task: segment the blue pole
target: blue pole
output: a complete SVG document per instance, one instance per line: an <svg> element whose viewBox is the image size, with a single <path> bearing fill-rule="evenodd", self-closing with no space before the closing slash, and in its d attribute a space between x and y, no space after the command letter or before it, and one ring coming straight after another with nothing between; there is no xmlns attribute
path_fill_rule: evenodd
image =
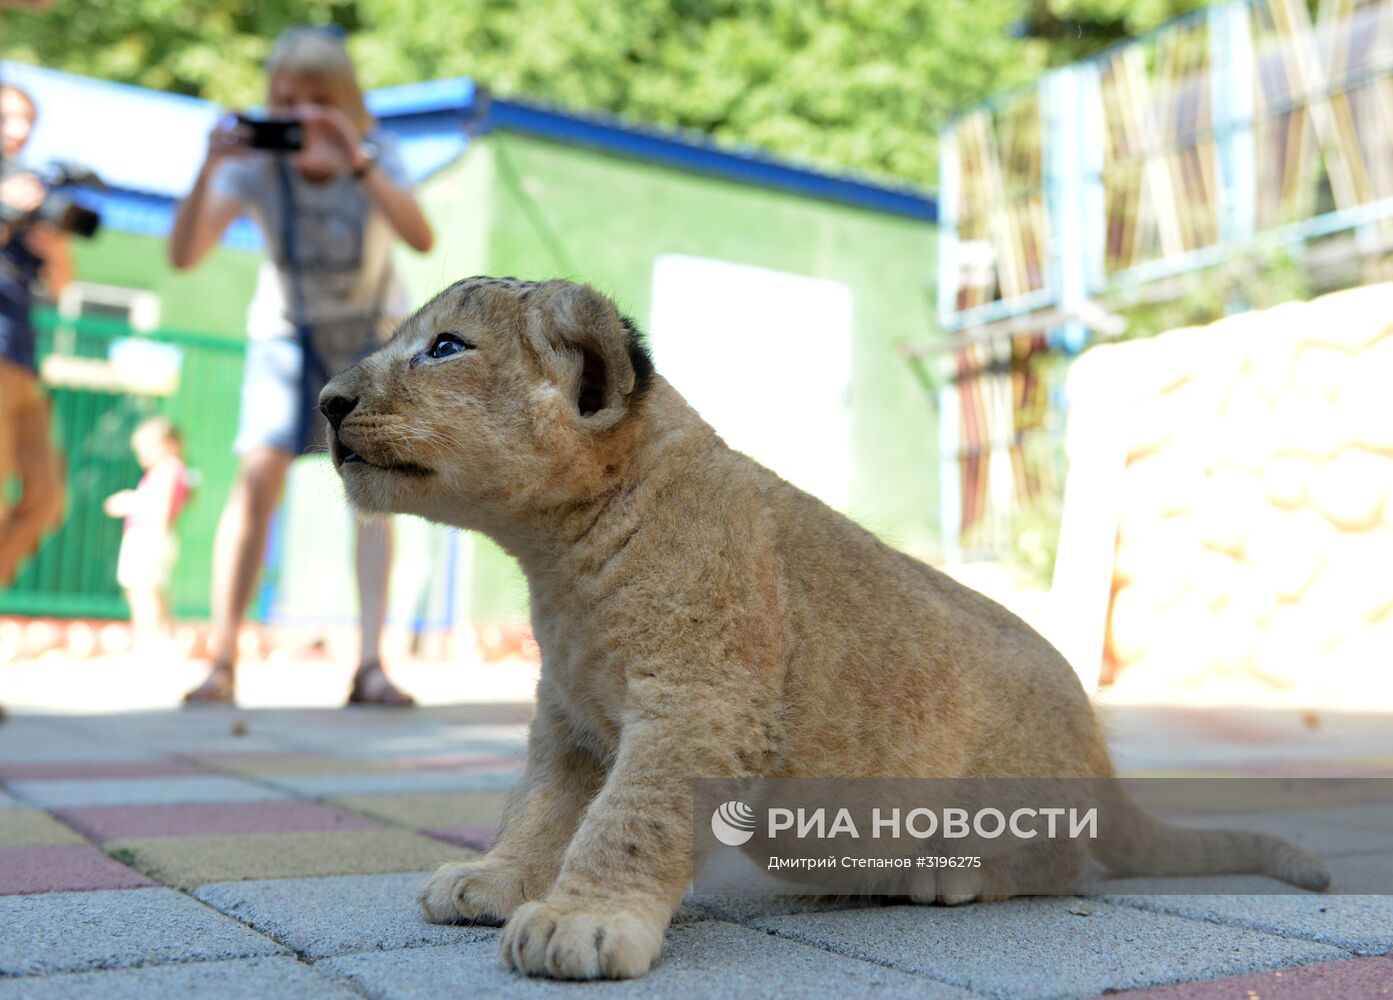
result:
<svg viewBox="0 0 1393 1000"><path fill-rule="evenodd" d="M1247 244L1256 230L1256 167L1253 127L1255 78L1249 7L1245 2L1210 9L1208 13L1211 93L1220 182L1218 227L1221 243L1241 246Z"/></svg>

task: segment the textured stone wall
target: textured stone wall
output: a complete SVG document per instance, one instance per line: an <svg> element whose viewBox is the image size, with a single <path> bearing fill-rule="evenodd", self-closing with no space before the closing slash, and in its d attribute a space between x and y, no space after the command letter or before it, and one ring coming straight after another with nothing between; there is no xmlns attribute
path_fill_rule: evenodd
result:
<svg viewBox="0 0 1393 1000"><path fill-rule="evenodd" d="M1393 284L1380 284L1228 318L1207 327L1177 330L1151 339L1096 348L1134 394L1130 412L1120 413L1127 441L1106 648L1105 678L1146 685L1192 685L1217 677L1252 677L1275 686L1349 687L1365 680L1387 685L1393 670Z"/></svg>

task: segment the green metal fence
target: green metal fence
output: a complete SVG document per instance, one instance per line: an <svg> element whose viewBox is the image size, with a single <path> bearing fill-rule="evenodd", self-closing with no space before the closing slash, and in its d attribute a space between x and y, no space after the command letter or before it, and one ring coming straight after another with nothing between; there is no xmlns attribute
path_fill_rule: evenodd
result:
<svg viewBox="0 0 1393 1000"><path fill-rule="evenodd" d="M118 490L135 486L141 473L128 442L136 424L157 413L171 419L182 433L186 461L195 474L196 487L177 527L181 553L169 595L176 616L204 617L208 614L211 552L216 521L236 468L230 446L236 430L244 349L240 342L199 334L165 330L137 331L123 323L101 318L63 319L49 313L38 315L40 372L52 402L55 441L64 453L67 467L67 512L62 528L47 538L11 588L0 594L0 614L109 618L125 617L128 611L114 576L123 524L102 512L103 499Z"/></svg>

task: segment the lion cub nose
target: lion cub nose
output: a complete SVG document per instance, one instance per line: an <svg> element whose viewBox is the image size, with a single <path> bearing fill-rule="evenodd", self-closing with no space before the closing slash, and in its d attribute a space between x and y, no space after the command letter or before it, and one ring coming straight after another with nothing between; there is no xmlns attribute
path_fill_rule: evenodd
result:
<svg viewBox="0 0 1393 1000"><path fill-rule="evenodd" d="M336 432L344 419L349 415L359 402L358 398L339 395L333 395L321 400L319 408Z"/></svg>

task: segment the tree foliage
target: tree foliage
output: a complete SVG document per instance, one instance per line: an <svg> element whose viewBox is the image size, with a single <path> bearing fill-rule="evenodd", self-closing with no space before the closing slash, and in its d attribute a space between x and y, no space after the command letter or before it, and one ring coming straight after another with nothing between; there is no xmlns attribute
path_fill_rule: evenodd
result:
<svg viewBox="0 0 1393 1000"><path fill-rule="evenodd" d="M577 110L607 111L639 121L689 128L833 168L898 178L926 187L936 186L936 131L953 112L988 95L1025 83L1049 65L1065 62L1203 3L1197 0L663 0L261 0L57 0L47 12L2 14L6 57L210 99L232 106L261 102L265 90L259 67L276 33L294 23L336 24L346 29L366 87L459 75L471 76L502 94L550 101Z"/></svg>

